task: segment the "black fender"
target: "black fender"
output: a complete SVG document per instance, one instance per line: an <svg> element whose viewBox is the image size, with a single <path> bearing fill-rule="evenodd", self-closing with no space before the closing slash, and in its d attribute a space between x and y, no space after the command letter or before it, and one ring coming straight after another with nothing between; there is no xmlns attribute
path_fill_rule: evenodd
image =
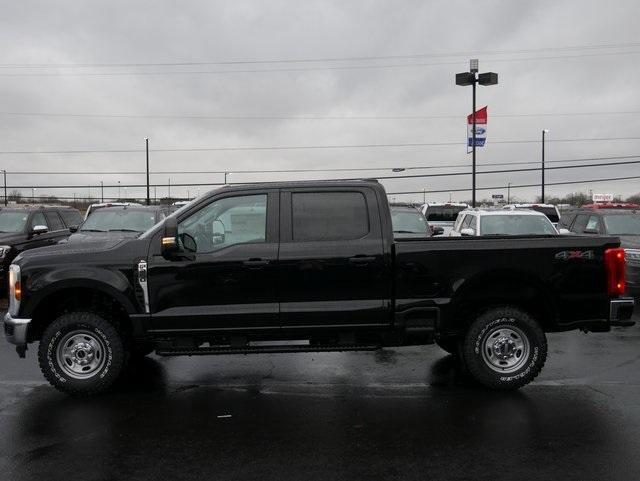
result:
<svg viewBox="0 0 640 481"><path fill-rule="evenodd" d="M109 296L119 303L130 316L139 312L135 298L134 288L125 274L119 270L93 266L84 266L67 266L52 270L47 270L28 272L22 278L25 294L21 304L20 312L22 317L28 318L32 317L33 313L42 302L59 292L72 289L95 290Z"/></svg>

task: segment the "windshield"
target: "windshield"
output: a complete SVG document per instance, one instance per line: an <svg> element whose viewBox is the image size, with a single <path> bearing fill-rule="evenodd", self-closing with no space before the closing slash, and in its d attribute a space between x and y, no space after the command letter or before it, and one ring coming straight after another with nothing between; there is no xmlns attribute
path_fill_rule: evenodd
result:
<svg viewBox="0 0 640 481"><path fill-rule="evenodd" d="M634 214L630 215L604 215L604 222L607 234L614 235L640 235L640 214Z"/></svg>
<svg viewBox="0 0 640 481"><path fill-rule="evenodd" d="M6 211L0 211L0 232L21 232L24 230L27 220L28 216L28 212Z"/></svg>
<svg viewBox="0 0 640 481"><path fill-rule="evenodd" d="M481 224L480 229L481 235L557 235L557 232L548 218L542 216L532 215L519 215L487 215L481 216Z"/></svg>
<svg viewBox="0 0 640 481"><path fill-rule="evenodd" d="M424 217L418 210L412 209L401 209L396 210L392 208L391 213L393 229L394 232L424 234L429 235L428 223L426 221Z"/></svg>
<svg viewBox="0 0 640 481"><path fill-rule="evenodd" d="M428 206L426 212L426 217L428 221L443 222L454 222L456 219L458 213L466 209L466 206L453 206Z"/></svg>
<svg viewBox="0 0 640 481"><path fill-rule="evenodd" d="M154 225L156 216L154 211L149 211L122 209L106 209L102 208L92 212L80 229L80 231L99 231L103 232L114 231L127 231L144 232Z"/></svg>
<svg viewBox="0 0 640 481"><path fill-rule="evenodd" d="M555 223L559 223L559 218L558 213L555 207L529 206L531 207L520 207L517 209L525 209L532 210L543 213L548 217L551 222Z"/></svg>

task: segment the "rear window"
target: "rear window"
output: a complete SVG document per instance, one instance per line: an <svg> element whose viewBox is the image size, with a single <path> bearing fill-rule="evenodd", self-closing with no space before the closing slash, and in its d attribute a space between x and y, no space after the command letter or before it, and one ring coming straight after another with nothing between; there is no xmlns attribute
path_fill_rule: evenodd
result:
<svg viewBox="0 0 640 481"><path fill-rule="evenodd" d="M456 220L458 213L466 209L468 207L460 206L428 206L426 210L426 217L428 221L439 222L453 222Z"/></svg>
<svg viewBox="0 0 640 481"><path fill-rule="evenodd" d="M365 236L369 231L369 223L367 205L364 195L359 192L318 192L314 193L292 193L292 232L294 241L320 241L358 239Z"/></svg>
<svg viewBox="0 0 640 481"><path fill-rule="evenodd" d="M485 215L481 217L481 235L556 235L557 233L549 219L542 216L530 215L521 215L516 214L512 215Z"/></svg>
<svg viewBox="0 0 640 481"><path fill-rule="evenodd" d="M66 209L58 211L67 226L77 226L83 222L83 218L79 211L75 209Z"/></svg>

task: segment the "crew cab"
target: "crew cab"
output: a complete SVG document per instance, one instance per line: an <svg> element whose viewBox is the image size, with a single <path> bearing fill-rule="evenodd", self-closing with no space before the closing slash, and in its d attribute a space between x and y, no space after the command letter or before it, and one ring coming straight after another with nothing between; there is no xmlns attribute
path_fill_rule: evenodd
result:
<svg viewBox="0 0 640 481"><path fill-rule="evenodd" d="M213 191L178 210L137 238L114 240L109 244L62 244L22 253L11 266L10 305L5 320L5 335L23 358L28 345L39 340L38 359L43 374L52 385L67 393L85 395L106 391L121 374L129 358L153 351L162 356L315 351L377 350L382 347L435 344L456 355L476 382L493 389L516 389L532 381L542 369L547 355L546 332L572 330L607 332L613 326L632 326L633 299L624 298L624 253L615 237L522 236L394 238L390 211L384 187L374 181L314 181L225 186Z"/></svg>

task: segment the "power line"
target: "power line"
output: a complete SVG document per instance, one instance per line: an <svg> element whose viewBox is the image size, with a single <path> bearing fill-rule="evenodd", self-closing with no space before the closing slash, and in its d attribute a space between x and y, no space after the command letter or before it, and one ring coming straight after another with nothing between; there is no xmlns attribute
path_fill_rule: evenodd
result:
<svg viewBox="0 0 640 481"><path fill-rule="evenodd" d="M158 153L169 152L200 152L223 151L253 151L286 150L329 149L375 148L415 147L436 146L459 146L465 142L457 141L447 141L449 142L405 143L370 144L335 145L278 146L258 146L224 147L178 148L150 149L150 152ZM87 154L106 153L110 154L121 153L142 153L145 149L127 149L95 150L68 150L34 151L0 151L0 155L46 154ZM562 139L551 139L546 141L556 143L593 141L607 141L640 140L640 137L612 137L608 138L584 138ZM494 140L490 144L514 144L539 143L540 139L534 140Z"/></svg>
<svg viewBox="0 0 640 481"><path fill-rule="evenodd" d="M461 61L448 61L446 62L395 64L349 65L305 67L260 69L211 70L205 71L150 71L128 72L74 72L34 73L30 72L24 73L0 73L0 77L65 77L69 76L80 77L104 77L137 76L209 75L255 73L303 72L310 71L354 70L371 69L405 68L459 65ZM640 51L629 51L627 52L608 52L554 56L545 56L499 59L491 59L492 63L544 60L549 60L592 57L603 56L640 54Z"/></svg>
<svg viewBox="0 0 640 481"><path fill-rule="evenodd" d="M369 167L334 168L279 169L247 170L229 170L153 171L149 173L153 175L179 175L202 174L252 174L275 173L299 173L322 172L363 172L388 171L396 169L407 170L419 170L470 167L470 163L421 166L405 166L401 163L391 166ZM79 171L6 171L10 175L139 175L146 174L146 171L101 171L97 172ZM593 161L618 160L639 158L640 155L627 155L625 156L616 156L581 158L546 160L545 164ZM498 162L478 164L478 167L524 165L540 164L539 160L534 161ZM610 165L625 164L623 162L606 164Z"/></svg>
<svg viewBox="0 0 640 481"><path fill-rule="evenodd" d="M463 176L471 175L471 172L466 171L462 172L402 175L394 176L376 176L375 178L379 180L446 177ZM640 164L640 160L629 161L610 163L605 162L586 165L572 165L564 166L546 167L545 170L555 170L579 168L585 168L618 165L623 165ZM17 186L9 186L6 188L17 189L30 189L34 187L42 189L85 189L96 188L97 184L92 185L39 185ZM530 172L541 170L541 167L481 171L477 172L478 175L485 174L500 174ZM173 183L170 185L178 187L199 186L214 186L225 185L221 183L198 182L200 183ZM117 188L121 187L134 188L146 187L146 184L114 184L110 185L103 185L104 188ZM339 180L350 181L361 180L362 176L355 178L339 178L330 180ZM261 182L231 182L236 185L263 183ZM150 184L151 187L163 187L168 184L159 184Z"/></svg>
<svg viewBox="0 0 640 481"><path fill-rule="evenodd" d="M313 121L340 120L422 120L461 119L461 115L414 115L350 116L243 116L220 115L218 116L198 115L128 114L104 114L82 113L58 113L36 112L0 112L0 115L35 117L45 117L94 118L117 119L129 118L134 119L175 119L198 120L213 120L236 121L240 120L259 121L282 120ZM492 114L493 117L504 118L571 116L615 115L640 114L640 111L603 111L597 112L531 113Z"/></svg>
<svg viewBox="0 0 640 481"><path fill-rule="evenodd" d="M263 59L203 61L146 62L93 63L74 63L8 64L0 64L0 68L16 69L21 68L27 69L34 68L82 68L137 67L192 66L219 65L273 64L360 61L451 57L479 55L528 54L542 52L559 52L583 50L629 48L639 47L640 43L636 42L626 42L628 43L579 45L559 47L545 47L529 49L481 50L438 52L411 54L406 54L375 56L354 56L332 57Z"/></svg>
<svg viewBox="0 0 640 481"><path fill-rule="evenodd" d="M544 185L565 185L591 183L607 182L611 181L630 180L640 179L640 176L626 176L624 177L618 177L570 181L558 182L548 182ZM425 190L413 191L391 192L387 192L387 195L418 194L429 193L463 192L471 191L471 188L459 188L457 189ZM534 184L509 184L510 189L519 188L540 187L539 182ZM502 186L480 187L476 187L476 190L489 190L504 189L508 188L507 184Z"/></svg>

